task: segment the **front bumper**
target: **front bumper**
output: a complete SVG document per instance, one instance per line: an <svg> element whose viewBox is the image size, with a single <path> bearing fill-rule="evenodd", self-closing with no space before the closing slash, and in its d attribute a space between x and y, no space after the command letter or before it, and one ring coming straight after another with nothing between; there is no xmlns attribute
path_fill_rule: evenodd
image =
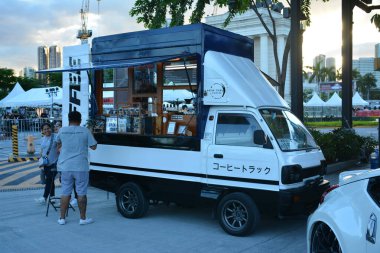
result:
<svg viewBox="0 0 380 253"><path fill-rule="evenodd" d="M279 195L279 215L284 216L302 214L308 214L314 211L318 206L321 197L324 192L328 189L330 185L329 181L325 180L321 177L313 180L307 181L303 187L296 188L294 189L280 190Z"/></svg>

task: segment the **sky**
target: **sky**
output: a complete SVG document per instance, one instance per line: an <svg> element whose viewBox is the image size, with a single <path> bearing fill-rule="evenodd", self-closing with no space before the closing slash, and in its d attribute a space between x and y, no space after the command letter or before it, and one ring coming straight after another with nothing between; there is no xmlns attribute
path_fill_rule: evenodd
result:
<svg viewBox="0 0 380 253"><path fill-rule="evenodd" d="M41 45L55 45L64 46L79 45L80 41L76 37L77 32L80 28L81 22L79 11L82 5L82 0L0 0L0 68L9 68L14 69L16 74L24 67L28 66L37 68L37 48ZM341 0L331 0L327 3L323 3L322 0L312 0L312 7L311 11L312 21L311 25L304 33L303 53L304 61L304 66L311 66L313 58L320 54L336 58L337 67L341 66L341 43L342 39L341 24ZM93 37L140 30L144 29L143 24L137 24L136 18L128 16L135 0L90 0L90 11L88 23L88 28L93 30ZM353 40L353 58L366 57L375 57L374 45L380 42L380 34L370 20L375 11L369 15L355 6L354 13ZM210 8L205 15L210 14L214 11ZM380 0L374 0L373 4L380 4ZM225 11L220 9L217 14L221 14Z"/></svg>

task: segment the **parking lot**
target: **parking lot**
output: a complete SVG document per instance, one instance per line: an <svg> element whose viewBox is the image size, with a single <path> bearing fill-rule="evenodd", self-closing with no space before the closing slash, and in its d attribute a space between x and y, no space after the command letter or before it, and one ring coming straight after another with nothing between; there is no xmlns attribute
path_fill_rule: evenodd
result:
<svg viewBox="0 0 380 253"><path fill-rule="evenodd" d="M41 195L42 190L33 190L0 192L0 253L23 252L114 252L232 252L306 252L306 247L305 233L306 217L301 217L283 220L279 220L274 217L264 217L256 232L248 237L234 237L227 234L221 229L216 220L212 218L211 207L187 208L180 207L173 205L163 205L151 206L146 217L139 219L125 219L116 210L114 194L110 194L108 199L106 192L90 188L89 195L88 216L95 219L95 224L80 227L78 210L74 212L70 210L67 224L63 226L57 224L58 214L54 209L50 209L48 218L45 215L46 207L34 203L34 199Z"/></svg>
<svg viewBox="0 0 380 253"><path fill-rule="evenodd" d="M139 219L126 219L119 214L116 209L114 194L103 191L90 187L88 197L88 216L95 219L95 223L87 226L80 226L78 209L74 212L70 210L67 224L63 226L57 225L58 213L50 207L49 217L45 217L46 207L36 204L34 200L42 195L42 186L39 182L38 172L35 162L9 163L2 161L0 165L0 237L0 253L29 252L102 252L218 252L282 252L287 253L306 252L306 226L307 216L295 217L280 220L272 216L263 215L262 220L256 231L252 235L245 237L234 237L227 234L220 227L217 220L212 217L212 208L208 206L193 208L187 208L162 204L150 207L146 217ZM338 173L331 166L327 178L334 184L338 182ZM367 168L369 164L359 165L351 164L349 169L360 168ZM4 153L9 152L9 148L4 148ZM60 194L59 183L56 195Z"/></svg>

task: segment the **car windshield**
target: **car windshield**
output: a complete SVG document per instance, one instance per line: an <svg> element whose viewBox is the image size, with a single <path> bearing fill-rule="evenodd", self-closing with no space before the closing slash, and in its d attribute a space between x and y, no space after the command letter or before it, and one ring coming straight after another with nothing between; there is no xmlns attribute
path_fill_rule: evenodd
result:
<svg viewBox="0 0 380 253"><path fill-rule="evenodd" d="M298 118L290 112L277 109L261 109L260 112L262 116L268 125L271 131L280 147L284 151L289 151L307 149L318 148L317 144L311 135Z"/></svg>

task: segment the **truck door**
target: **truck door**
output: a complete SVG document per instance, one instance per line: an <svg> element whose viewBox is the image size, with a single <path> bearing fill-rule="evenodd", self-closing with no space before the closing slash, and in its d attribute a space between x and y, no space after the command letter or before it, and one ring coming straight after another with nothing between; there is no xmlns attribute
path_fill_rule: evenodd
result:
<svg viewBox="0 0 380 253"><path fill-rule="evenodd" d="M237 113L235 112L218 112L217 119L214 129L214 134L212 144L208 146L207 155L207 183L210 185L225 185L250 188L271 190L276 191L279 187L279 163L276 153L271 144L269 138L266 138L267 142L263 143L265 135L254 115L248 112ZM258 140L260 135L262 140Z"/></svg>
<svg viewBox="0 0 380 253"><path fill-rule="evenodd" d="M380 216L380 177L375 177L370 179L368 185L367 189L370 200L370 206L367 208L365 208L366 212L363 212L363 221L367 222L366 227L366 234L365 232L366 237L367 253L371 253L380 252L380 232L379 228Z"/></svg>

